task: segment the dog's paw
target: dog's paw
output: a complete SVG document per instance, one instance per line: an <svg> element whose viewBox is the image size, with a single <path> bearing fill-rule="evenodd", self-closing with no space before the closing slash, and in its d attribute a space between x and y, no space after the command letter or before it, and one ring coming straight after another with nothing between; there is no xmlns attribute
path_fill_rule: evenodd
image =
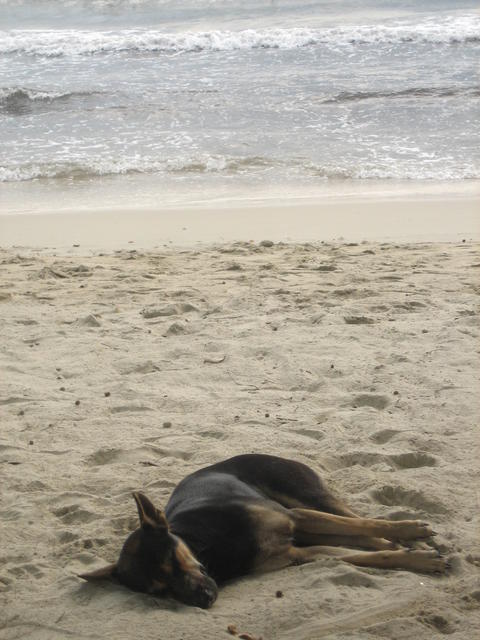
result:
<svg viewBox="0 0 480 640"><path fill-rule="evenodd" d="M443 556L438 552L434 550L413 550L409 552L408 551L409 563L411 569L426 572L443 573L452 567L449 559Z"/></svg>
<svg viewBox="0 0 480 640"><path fill-rule="evenodd" d="M392 539L397 540L412 540L416 539L429 538L436 535L436 532L432 530L428 524L420 521L414 520L410 521L406 520L396 522L392 528L392 536L388 536Z"/></svg>

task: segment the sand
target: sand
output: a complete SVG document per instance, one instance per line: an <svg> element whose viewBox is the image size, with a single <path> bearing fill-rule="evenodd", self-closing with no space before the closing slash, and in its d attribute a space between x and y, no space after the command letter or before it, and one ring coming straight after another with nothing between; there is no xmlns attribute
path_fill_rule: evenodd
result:
<svg viewBox="0 0 480 640"><path fill-rule="evenodd" d="M185 247L240 241L260 241L265 238L278 242L331 241L341 239L348 242L374 241L413 241L418 242L475 240L480 241L480 194L468 188L461 193L440 192L414 194L403 189L398 192L372 195L365 191L351 196L283 199L232 200L225 203L218 201L210 206L189 207L185 206L169 208L161 206L136 207L122 203L115 206L97 206L87 211L69 205L63 209L51 207L55 212L45 211L43 201L26 209L34 213L18 213L11 215L0 215L0 246L50 247L59 252L70 252L73 247L80 247L79 255L89 250L104 251L134 246L138 248ZM8 202L0 210L7 213L18 209L8 209Z"/></svg>
<svg viewBox="0 0 480 640"><path fill-rule="evenodd" d="M479 472L479 244L467 242L334 242L261 245L257 242L228 242L196 248L123 249L119 251L73 248L69 252L46 249L4 248L0 250L1 372L0 639L53 639L57 638L154 639L228 638L228 624L265 640L435 638L445 634L468 639L480 627ZM326 558L312 564L242 579L224 587L213 609L206 611L132 592L116 585L86 585L75 575L115 560L125 536L137 525L132 490L142 490L161 507L180 478L205 465L241 452L262 452L294 458L316 468L355 509L368 516L427 519L438 532L436 544L454 563L447 576L357 568Z"/></svg>

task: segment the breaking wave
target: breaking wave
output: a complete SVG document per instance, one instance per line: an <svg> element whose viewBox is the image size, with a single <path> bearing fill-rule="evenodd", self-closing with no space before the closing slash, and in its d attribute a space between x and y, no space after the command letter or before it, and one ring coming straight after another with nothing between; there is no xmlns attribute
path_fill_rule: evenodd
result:
<svg viewBox="0 0 480 640"><path fill-rule="evenodd" d="M126 52L171 54L209 51L214 52L257 49L295 49L303 47L321 45L331 47L376 44L426 43L447 45L467 43L480 43L480 17L475 15L437 19L425 19L416 23L399 21L389 24L366 25L316 29L300 28L275 28L259 30L250 29L239 31L220 30L176 33L167 33L156 30L130 29L114 31L60 30L22 30L0 31L0 54L23 54L37 56L89 55Z"/></svg>
<svg viewBox="0 0 480 640"><path fill-rule="evenodd" d="M65 92L45 91L26 88L14 87L9 88L0 88L0 113L5 113L11 115L21 115L25 113L29 113L37 109L51 108L57 105L64 105L72 100L88 98L97 96L101 92Z"/></svg>
<svg viewBox="0 0 480 640"><path fill-rule="evenodd" d="M447 166L440 168L426 165L422 167L400 164L396 161L386 161L377 165L347 166L320 166L309 161L299 159L287 161L256 156L239 158L233 157L203 155L197 158L184 158L161 160L145 157L124 158L120 160L105 158L99 158L84 162L32 163L16 166L0 166L0 182L15 182L45 179L68 179L77 180L108 176L138 174L152 174L190 178L207 174L227 177L244 175L250 177L260 176L273 169L280 179L304 179L308 181L388 179L403 180L453 180L480 179L480 172L470 163Z"/></svg>
<svg viewBox="0 0 480 640"><path fill-rule="evenodd" d="M460 87L417 87L394 91L390 90L383 91L351 92L344 91L326 99L322 100L322 104L337 104L347 102L352 102L375 99L420 98L471 97L480 97L480 86Z"/></svg>

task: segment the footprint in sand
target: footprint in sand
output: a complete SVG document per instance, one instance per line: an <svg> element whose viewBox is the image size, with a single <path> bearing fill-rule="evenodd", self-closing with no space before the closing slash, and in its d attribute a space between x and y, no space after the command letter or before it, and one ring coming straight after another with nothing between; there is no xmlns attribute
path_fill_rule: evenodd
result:
<svg viewBox="0 0 480 640"><path fill-rule="evenodd" d="M172 489L176 487L177 483L169 480L163 479L162 479L149 483L148 484L148 488L149 490L153 488L158 489L172 490Z"/></svg>
<svg viewBox="0 0 480 640"><path fill-rule="evenodd" d="M127 365L120 366L120 371L121 375L144 374L157 373L155 372L161 371L161 367L150 360L136 364L132 366L131 364Z"/></svg>
<svg viewBox="0 0 480 640"><path fill-rule="evenodd" d="M98 466L103 465L110 464L118 460L122 453L122 449L115 449L101 449L91 455L87 459L87 463L93 466Z"/></svg>
<svg viewBox="0 0 480 640"><path fill-rule="evenodd" d="M385 444L402 431L391 429L383 429L371 435L370 438L372 440L376 443L381 445Z"/></svg>
<svg viewBox="0 0 480 640"><path fill-rule="evenodd" d="M170 325L168 329L162 334L164 338L165 337L180 335L191 333L191 330L184 324L179 322L175 322Z"/></svg>
<svg viewBox="0 0 480 640"><path fill-rule="evenodd" d="M321 431L310 429L298 429L293 432L295 433L318 441L323 439L326 435Z"/></svg>
<svg viewBox="0 0 480 640"><path fill-rule="evenodd" d="M78 319L77 319L75 323L77 326L81 326L93 328L96 328L101 326L101 324L97 317L93 314L90 314L86 316Z"/></svg>
<svg viewBox="0 0 480 640"><path fill-rule="evenodd" d="M205 438L212 438L218 440L223 440L227 438L228 438L228 434L224 433L220 431L208 430L204 431L197 432L197 436L198 435Z"/></svg>
<svg viewBox="0 0 480 640"><path fill-rule="evenodd" d="M37 565L29 563L24 564L20 565L7 569L8 572L17 578L32 578L39 579L43 577L44 573Z"/></svg>
<svg viewBox="0 0 480 640"><path fill-rule="evenodd" d="M4 592L10 590L13 580L10 578L6 576L2 575L0 575L0 592Z"/></svg>
<svg viewBox="0 0 480 640"><path fill-rule="evenodd" d="M99 466L112 464L117 462L138 463L148 466L159 466L167 458L173 458L179 460L187 461L191 459L194 454L183 450L162 448L150 444L126 450L110 448L100 449L87 457L86 462L92 466Z"/></svg>
<svg viewBox="0 0 480 640"><path fill-rule="evenodd" d="M64 530L64 531L59 532L56 534L58 541L62 544L69 544L75 542L79 539L79 535L73 532L68 530Z"/></svg>
<svg viewBox="0 0 480 640"><path fill-rule="evenodd" d="M153 319L159 317L166 317L176 315L181 315L186 313L197 312L199 311L197 307L189 303L179 303L175 304L172 304L161 307L152 307L146 308L142 310L141 315L146 319Z"/></svg>
<svg viewBox="0 0 480 640"><path fill-rule="evenodd" d="M388 455L375 452L354 451L340 456L340 467L350 467L356 465L367 467L372 467L383 463L385 470L401 469L410 469L437 466L437 459L423 452L408 452L397 454Z"/></svg>
<svg viewBox="0 0 480 640"><path fill-rule="evenodd" d="M54 510L53 513L65 524L85 524L97 519L97 515L85 509L80 505L76 504L72 504Z"/></svg>
<svg viewBox="0 0 480 640"><path fill-rule="evenodd" d="M346 571L338 575L333 576L329 578L329 581L334 584L343 586L354 587L379 588L377 582L370 576L358 571L352 570L350 571Z"/></svg>
<svg viewBox="0 0 480 640"><path fill-rule="evenodd" d="M430 628L434 632L436 631L444 635L449 635L454 633L455 629L451 622L441 615L434 613L423 616L418 616L417 619L426 626Z"/></svg>
<svg viewBox="0 0 480 640"><path fill-rule="evenodd" d="M411 301L394 304L393 308L399 311L413 312L428 306L427 304L417 301Z"/></svg>
<svg viewBox="0 0 480 640"><path fill-rule="evenodd" d="M120 405L112 407L111 410L112 413L139 412L144 412L153 411L153 409L144 405L128 404L130 405Z"/></svg>
<svg viewBox="0 0 480 640"><path fill-rule="evenodd" d="M420 512L424 512L428 514L442 514L447 512L446 508L439 501L426 496L423 492L414 490L408 490L398 486L390 486L386 485L371 492L372 497L379 503L386 506L401 506L413 509Z"/></svg>
<svg viewBox="0 0 480 640"><path fill-rule="evenodd" d="M375 320L373 318L365 316L344 316L344 320L346 324L355 325L370 325L375 323Z"/></svg>
<svg viewBox="0 0 480 640"><path fill-rule="evenodd" d="M437 458L423 452L409 452L390 456L388 457L395 465L398 469L411 469L425 467L432 467L437 465Z"/></svg>
<svg viewBox="0 0 480 640"><path fill-rule="evenodd" d="M382 410L386 408L390 403L390 399L384 395L370 394L361 394L354 397L351 402L351 406L354 408L365 407L370 407L374 408L378 410Z"/></svg>
<svg viewBox="0 0 480 640"><path fill-rule="evenodd" d="M366 467L370 467L385 461L388 457L374 452L350 452L339 457L339 468L346 467L351 467L357 465Z"/></svg>
<svg viewBox="0 0 480 640"><path fill-rule="evenodd" d="M104 546L108 543L108 540L107 540L103 538L84 538L81 543L83 548L86 549L100 548Z"/></svg>

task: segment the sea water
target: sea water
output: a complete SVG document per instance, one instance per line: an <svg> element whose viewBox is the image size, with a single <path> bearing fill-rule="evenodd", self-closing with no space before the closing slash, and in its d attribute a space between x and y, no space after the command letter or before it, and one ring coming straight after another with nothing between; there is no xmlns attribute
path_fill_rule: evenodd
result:
<svg viewBox="0 0 480 640"><path fill-rule="evenodd" d="M10 185L66 185L78 192L100 193L106 185L133 185L139 195L150 190L167 202L183 193L227 193L229 189L263 188L283 193L303 187L313 193L337 185L365 185L372 181L413 181L455 183L480 179L480 84L478 70L480 47L480 13L477 1L463 0L0 0L0 191Z"/></svg>

